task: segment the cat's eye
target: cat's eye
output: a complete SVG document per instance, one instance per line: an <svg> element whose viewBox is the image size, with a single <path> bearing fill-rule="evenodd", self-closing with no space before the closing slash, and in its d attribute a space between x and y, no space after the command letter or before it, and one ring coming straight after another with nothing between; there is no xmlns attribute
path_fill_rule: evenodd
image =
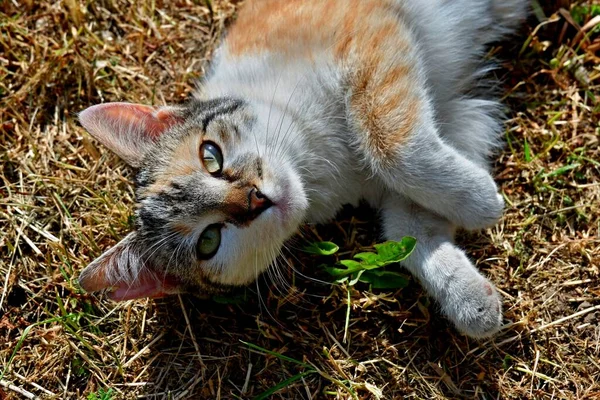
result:
<svg viewBox="0 0 600 400"><path fill-rule="evenodd" d="M214 224L208 226L202 233L199 238L196 247L197 258L206 260L214 256L218 250L221 242L221 234L222 224Z"/></svg>
<svg viewBox="0 0 600 400"><path fill-rule="evenodd" d="M223 166L223 157L221 151L217 145L211 142L204 142L200 148L200 155L201 161L208 172L212 175L217 175L221 173Z"/></svg>

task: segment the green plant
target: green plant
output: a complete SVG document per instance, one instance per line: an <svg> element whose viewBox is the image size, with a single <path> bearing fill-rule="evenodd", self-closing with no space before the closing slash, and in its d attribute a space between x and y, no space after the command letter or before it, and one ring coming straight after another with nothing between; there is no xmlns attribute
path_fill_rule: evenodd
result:
<svg viewBox="0 0 600 400"><path fill-rule="evenodd" d="M325 271L331 275L337 283L348 282L348 285L352 286L359 282L368 283L372 289L394 289L406 287L409 279L407 275L390 268L385 268L407 258L412 252L416 245L416 239L412 237L405 237L400 241L389 241L375 245L375 252L363 252L355 254L353 259L348 259L340 260L337 266L324 266ZM320 248L324 248L323 243L330 243L328 242L320 242L311 244L311 249Z"/></svg>
<svg viewBox="0 0 600 400"><path fill-rule="evenodd" d="M101 388L96 392L91 393L87 396L87 400L112 400L113 396L113 390L112 388L106 389Z"/></svg>

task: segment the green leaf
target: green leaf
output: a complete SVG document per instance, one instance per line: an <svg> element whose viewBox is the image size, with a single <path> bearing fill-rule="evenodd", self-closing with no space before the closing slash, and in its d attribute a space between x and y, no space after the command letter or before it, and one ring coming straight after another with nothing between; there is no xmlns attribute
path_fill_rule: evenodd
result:
<svg viewBox="0 0 600 400"><path fill-rule="evenodd" d="M88 400L111 400L113 395L113 390L114 389L110 388L107 390L100 388L96 393L92 393L88 394L87 399Z"/></svg>
<svg viewBox="0 0 600 400"><path fill-rule="evenodd" d="M362 267L360 263L356 261L352 260L340 260L339 263L344 266L351 270L358 270L362 269Z"/></svg>
<svg viewBox="0 0 600 400"><path fill-rule="evenodd" d="M320 242L314 242L304 248L304 251L311 254L327 256L335 254L339 250L339 246L334 243L326 241Z"/></svg>
<svg viewBox="0 0 600 400"><path fill-rule="evenodd" d="M354 275L352 277L348 284L351 286L354 286L360 279L362 275L367 271L364 270L362 270L360 271Z"/></svg>
<svg viewBox="0 0 600 400"><path fill-rule="evenodd" d="M335 278L343 277L348 275L355 271L349 271L348 269L332 267L325 266L324 269L325 271Z"/></svg>
<svg viewBox="0 0 600 400"><path fill-rule="evenodd" d="M379 268L381 265L378 263L371 264L364 262L360 262L360 263L353 260L341 260L339 263L347 267L348 267L348 273L351 273L363 270L367 270Z"/></svg>
<svg viewBox="0 0 600 400"><path fill-rule="evenodd" d="M510 355L507 354L504 358L503 361L503 369L506 370L507 370L514 364L513 359Z"/></svg>
<svg viewBox="0 0 600 400"><path fill-rule="evenodd" d="M354 258L362 261L365 263L369 264L376 265L379 259L378 255L376 253L368 252L361 252L363 253L358 253L354 255Z"/></svg>
<svg viewBox="0 0 600 400"><path fill-rule="evenodd" d="M379 261L385 263L385 265L392 263L401 261L407 258L415 248L416 244L416 238L406 236L400 242L390 241L375 245L378 255Z"/></svg>
<svg viewBox="0 0 600 400"><path fill-rule="evenodd" d="M408 278L406 275L393 271L386 270L381 268L391 264L396 263L403 260L410 255L416 245L416 239L412 237L405 237L400 241L388 241L374 246L377 252L364 252L354 255L355 260L340 260L338 266L331 267L326 265L320 265L324 270L334 278L335 282L340 283L347 282L350 287L359 282L369 283L374 289L394 289L406 287L408 283Z"/></svg>
<svg viewBox="0 0 600 400"><path fill-rule="evenodd" d="M407 287L409 280L408 276L394 271L378 270L370 270L363 273L360 278L360 282L368 283L375 289L397 289Z"/></svg>
<svg viewBox="0 0 600 400"><path fill-rule="evenodd" d="M339 263L348 268L343 268L331 267L324 265L323 268L325 271L334 277L344 277L360 271L366 269L362 264L357 262L353 260L341 260Z"/></svg>

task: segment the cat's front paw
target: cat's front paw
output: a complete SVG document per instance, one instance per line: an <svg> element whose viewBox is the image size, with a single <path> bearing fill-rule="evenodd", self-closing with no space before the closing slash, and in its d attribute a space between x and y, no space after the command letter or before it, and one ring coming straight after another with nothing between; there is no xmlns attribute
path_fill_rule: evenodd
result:
<svg viewBox="0 0 600 400"><path fill-rule="evenodd" d="M484 338L489 337L498 332L502 325L502 309L500 296L492 284L488 281L482 278L471 282L462 282L464 287L458 287L453 290L455 295L453 301L449 299L442 306L442 310L460 332L468 336L475 338Z"/></svg>
<svg viewBox="0 0 600 400"><path fill-rule="evenodd" d="M494 194L489 196L489 197L482 206L481 219L470 229L479 229L488 228L494 225L499 221L503 214L504 210L505 204L503 196L500 193L496 192Z"/></svg>
<svg viewBox="0 0 600 400"><path fill-rule="evenodd" d="M503 214L505 204L503 196L498 191L498 189L490 175L486 179L486 184L478 190L470 192L469 200L460 208L462 217L459 226L470 230L474 230L487 228L496 224Z"/></svg>

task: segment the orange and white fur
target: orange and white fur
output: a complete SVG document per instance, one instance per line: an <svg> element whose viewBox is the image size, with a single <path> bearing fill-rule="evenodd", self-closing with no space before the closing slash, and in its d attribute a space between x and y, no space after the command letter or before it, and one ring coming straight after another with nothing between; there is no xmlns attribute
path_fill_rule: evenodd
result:
<svg viewBox="0 0 600 400"><path fill-rule="evenodd" d="M211 69L188 104L164 107L111 103L91 107L80 114L81 123L91 134L139 170L136 180L136 229L83 270L80 281L85 290L110 289L111 298L118 300L183 292L211 293L251 282L272 264L284 244L304 222L322 222L333 218L342 205L364 199L381 210L385 239L399 239L407 235L417 237L416 251L402 264L419 280L459 331L477 338L494 334L502 324L501 302L497 291L453 242L456 228L479 229L494 225L502 214L504 203L489 172L489 157L498 146L501 124L498 102L480 89L486 70L482 61L486 45L512 31L524 16L525 4L520 0L247 0L219 48Z"/></svg>

